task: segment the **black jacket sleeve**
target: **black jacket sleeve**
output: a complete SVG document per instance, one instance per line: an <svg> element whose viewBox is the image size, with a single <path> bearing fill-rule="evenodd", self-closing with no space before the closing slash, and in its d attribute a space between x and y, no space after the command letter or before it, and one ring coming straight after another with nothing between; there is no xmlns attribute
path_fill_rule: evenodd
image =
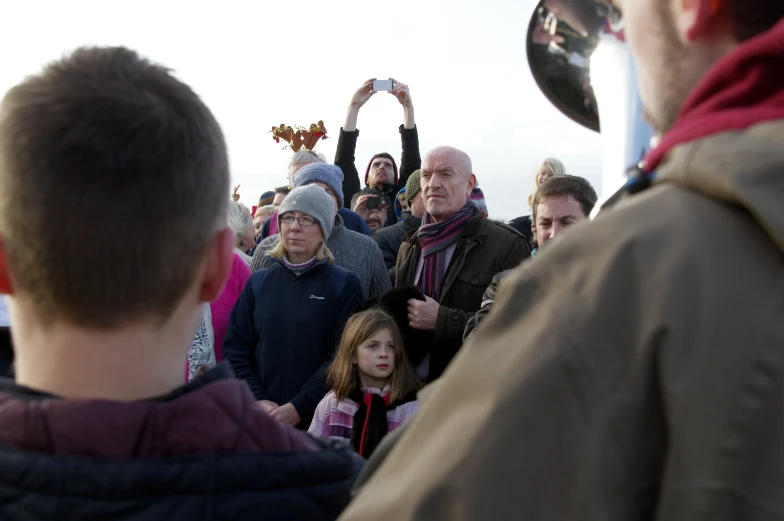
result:
<svg viewBox="0 0 784 521"><path fill-rule="evenodd" d="M451 361L457 353L462 345L465 332L469 320L473 317L475 313L447 307L442 305L439 308L433 348L431 352L431 364L430 377L434 374L433 369L436 365L436 358L442 361ZM517 236L513 240L500 268L500 272L515 268L524 260L531 255L523 236Z"/></svg>
<svg viewBox="0 0 784 521"><path fill-rule="evenodd" d="M421 168L421 161L418 135L418 131L416 126L412 129L406 129L400 124L399 131L401 135L402 153L399 174L398 191L406 186L408 179L413 172Z"/></svg>
<svg viewBox="0 0 784 521"><path fill-rule="evenodd" d="M481 308L468 320L465 330L464 337L465 341L468 337L492 309L500 282L509 274L510 270L502 272L498 273L494 276L492 281L485 291L482 298Z"/></svg>
<svg viewBox="0 0 784 521"><path fill-rule="evenodd" d="M397 250L393 248L392 244L386 234L381 232L388 229L386 228L374 233L372 237L378 246L382 253L385 265L388 270L394 269L397 258Z"/></svg>
<svg viewBox="0 0 784 521"><path fill-rule="evenodd" d="M327 393L326 376L333 357L335 347L339 344L346 321L364 302L364 295L360 280L355 274L350 272L340 297L338 318L335 325L335 339L332 353L329 360L324 363L307 381L299 392L291 401L301 418L312 416L319 403Z"/></svg>
<svg viewBox="0 0 784 521"><path fill-rule="evenodd" d="M341 128L334 163L335 165L341 168L344 176L343 184L344 206L350 208L351 201L354 195L361 190L361 183L358 171L355 165L355 152L359 131L347 132Z"/></svg>
<svg viewBox="0 0 784 521"><path fill-rule="evenodd" d="M228 360L237 378L243 380L247 383L257 400L267 400L268 398L262 387L258 372L255 350L259 340L253 317L256 303L256 298L254 293L253 274L250 281L248 281L232 311L228 328L223 347L224 358Z"/></svg>

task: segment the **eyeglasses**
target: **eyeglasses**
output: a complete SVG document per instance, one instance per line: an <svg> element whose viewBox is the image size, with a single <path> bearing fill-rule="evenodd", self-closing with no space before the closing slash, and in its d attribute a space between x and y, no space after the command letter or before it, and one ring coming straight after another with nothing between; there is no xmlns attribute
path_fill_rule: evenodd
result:
<svg viewBox="0 0 784 521"><path fill-rule="evenodd" d="M305 215L298 217L290 214L286 214L281 217L281 223L290 227L296 220L300 226L309 227L315 225L315 219L309 216Z"/></svg>

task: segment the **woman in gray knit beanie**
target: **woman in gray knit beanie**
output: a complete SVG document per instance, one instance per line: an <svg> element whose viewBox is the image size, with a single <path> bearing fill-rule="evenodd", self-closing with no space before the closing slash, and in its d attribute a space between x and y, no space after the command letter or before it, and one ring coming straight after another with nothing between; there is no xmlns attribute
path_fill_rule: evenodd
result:
<svg viewBox="0 0 784 521"><path fill-rule="evenodd" d="M295 191L305 188L318 188L325 193L328 188L332 202L332 220L324 223L328 247L335 260L335 264L359 276L366 299L379 299L392 289L388 273L381 251L375 241L371 238L348 229L340 214L334 214L340 207L341 201L335 193L337 189L336 180L333 176L328 184L321 175L330 170L340 170L332 165L309 165L298 171L295 183L306 179L309 184L297 188L285 199L284 204L291 198ZM282 259L285 246L281 240L281 235L275 235L262 240L257 246L251 267L252 271L266 268ZM286 210L280 208L280 216Z"/></svg>
<svg viewBox="0 0 784 521"><path fill-rule="evenodd" d="M326 384L326 370L347 319L364 301L362 286L357 275L333 263L332 255L324 243L332 233L335 220L335 206L332 198L319 185L309 185L293 189L280 207L278 219L280 239L269 253L270 265L252 274L234 308L223 346L224 358L229 361L237 377L246 381L262 407L277 421L304 429L308 428L317 405L328 391Z"/></svg>
<svg viewBox="0 0 784 521"><path fill-rule="evenodd" d="M334 204L332 199L323 188L316 185L308 185L293 189L279 208L277 219L282 240L278 241L277 246L268 254L272 257L284 262L288 267L314 263L327 259L331 263L335 261L326 244L334 225Z"/></svg>

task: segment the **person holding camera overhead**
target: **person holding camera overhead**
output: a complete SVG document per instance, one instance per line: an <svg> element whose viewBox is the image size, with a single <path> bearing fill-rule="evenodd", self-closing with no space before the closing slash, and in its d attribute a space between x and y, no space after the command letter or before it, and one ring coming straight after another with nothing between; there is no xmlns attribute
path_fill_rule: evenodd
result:
<svg viewBox="0 0 784 521"><path fill-rule="evenodd" d="M373 78L364 82L351 99L344 124L340 132L334 164L340 167L344 174L343 188L345 201L351 201L361 189L359 173L355 165L355 151L359 132L356 125L360 108L377 92L386 91L395 96L403 107L404 121L399 128L402 145L402 157L399 171L393 156L385 152L374 155L369 162L365 174L365 185L377 189L387 201L394 201L398 193L405 185L411 173L420 168L421 162L418 135L414 115L414 110L408 86L393 79L379 80ZM368 213L368 197L362 197L354 211L365 218ZM398 221L394 212L387 212L385 226L394 224Z"/></svg>

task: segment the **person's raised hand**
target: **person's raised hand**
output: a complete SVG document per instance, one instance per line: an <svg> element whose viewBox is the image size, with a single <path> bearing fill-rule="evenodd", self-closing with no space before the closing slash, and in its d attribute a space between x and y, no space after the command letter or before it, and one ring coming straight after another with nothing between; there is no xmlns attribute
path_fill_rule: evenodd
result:
<svg viewBox="0 0 784 521"><path fill-rule="evenodd" d="M396 97L403 107L408 108L412 107L412 101L408 85L402 83L392 78L393 82L393 89L389 92Z"/></svg>
<svg viewBox="0 0 784 521"><path fill-rule="evenodd" d="M279 407L277 403L267 400L259 400L258 402L262 409L269 414L270 414Z"/></svg>
<svg viewBox="0 0 784 521"><path fill-rule="evenodd" d="M280 423L284 423L293 426L295 426L299 424L301 420L300 416L296 409L290 402L279 407L270 413L270 416Z"/></svg>
<svg viewBox="0 0 784 521"><path fill-rule="evenodd" d="M372 85L376 78L372 78L364 82L362 86L356 91L352 98L351 103L352 107L358 108L364 105L375 93L372 89Z"/></svg>
<svg viewBox="0 0 784 521"><path fill-rule="evenodd" d="M363 217L363 220L367 216L368 212L367 205L367 200L372 196L368 194L365 194L358 197L356 204L352 211L353 211Z"/></svg>
<svg viewBox="0 0 784 521"><path fill-rule="evenodd" d="M425 301L414 299L408 299L408 316L410 327L418 330L427 331L435 331L437 324L438 312L441 304L431 298L425 295Z"/></svg>

